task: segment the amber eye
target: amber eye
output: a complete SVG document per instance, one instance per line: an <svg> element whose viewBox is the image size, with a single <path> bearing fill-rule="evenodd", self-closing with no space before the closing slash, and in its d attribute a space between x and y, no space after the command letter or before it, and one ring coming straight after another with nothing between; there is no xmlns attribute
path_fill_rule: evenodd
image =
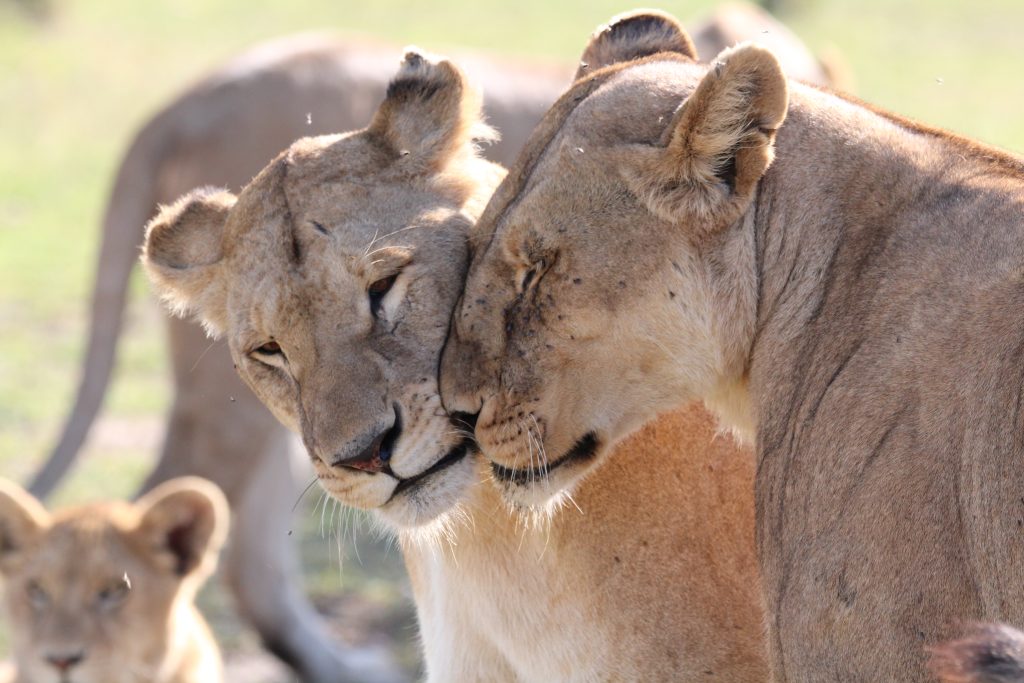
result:
<svg viewBox="0 0 1024 683"><path fill-rule="evenodd" d="M249 354L252 359L259 363L279 369L283 369L287 360L282 348L278 342L271 340L258 347L254 348Z"/></svg>
<svg viewBox="0 0 1024 683"><path fill-rule="evenodd" d="M270 341L255 349L255 352L265 355L278 355L282 354L282 350L279 344L275 341Z"/></svg>
<svg viewBox="0 0 1024 683"><path fill-rule="evenodd" d="M377 317L382 301L394 284L398 276L397 273L388 277L380 279L372 283L367 290L369 298L371 312L374 317Z"/></svg>

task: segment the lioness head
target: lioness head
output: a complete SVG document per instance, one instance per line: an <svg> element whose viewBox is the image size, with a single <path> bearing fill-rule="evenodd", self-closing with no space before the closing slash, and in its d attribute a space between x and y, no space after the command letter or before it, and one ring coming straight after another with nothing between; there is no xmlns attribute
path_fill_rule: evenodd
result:
<svg viewBox="0 0 1024 683"><path fill-rule="evenodd" d="M365 509L377 509L398 526L422 525L452 506L476 475L467 453L470 434L443 411L437 387L438 365L450 318L468 262L467 232L504 170L477 157L474 141L494 135L481 121L481 98L452 63L409 51L369 127L359 132L300 140L267 166L237 197L225 191L198 190L163 210L149 225L142 262L158 290L177 311L194 313L214 335L225 335L240 375L280 420L302 436L323 487L342 502Z"/></svg>
<svg viewBox="0 0 1024 683"><path fill-rule="evenodd" d="M0 566L11 625L15 664L21 681L36 683L136 683L162 681L181 664L183 629L194 629L194 623L184 624L180 612L190 609L197 590L213 569L228 526L227 504L219 489L202 479L184 478L165 483L135 503L103 503L48 513L37 500L10 481L0 480Z"/></svg>
<svg viewBox="0 0 1024 683"><path fill-rule="evenodd" d="M742 355L734 349L750 336L731 327L712 276L715 265L700 255L744 220L760 179L772 160L774 136L787 110L787 85L777 62L768 51L749 45L726 50L707 67L696 63L681 28L668 16L643 12L621 18L596 33L582 58L590 67L546 116L484 212L478 226L482 248L474 254L463 297L456 312L442 367L442 385L448 409L479 414L475 436L511 499L537 505L587 472L614 443L659 412L701 396L720 395L724 401L743 376ZM636 60L658 46L660 54ZM673 370L677 365L689 368L683 376Z"/></svg>

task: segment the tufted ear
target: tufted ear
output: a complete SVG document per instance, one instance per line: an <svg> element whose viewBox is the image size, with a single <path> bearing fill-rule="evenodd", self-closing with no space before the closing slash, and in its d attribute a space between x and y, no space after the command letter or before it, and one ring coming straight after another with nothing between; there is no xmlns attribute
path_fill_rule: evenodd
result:
<svg viewBox="0 0 1024 683"><path fill-rule="evenodd" d="M229 513L226 499L218 487L206 480L195 477L183 477L166 482L148 493L136 503L141 512L141 519L134 533L142 551L148 555L158 567L182 577L192 574L204 577L211 573L216 565L216 559L226 537L229 524Z"/></svg>
<svg viewBox="0 0 1024 683"><path fill-rule="evenodd" d="M496 140L498 134L483 122L481 93L469 84L461 70L448 60L426 54L414 48L408 48L396 75L389 84L385 98L367 130L379 136L396 157L396 161L413 174L440 170L452 156L461 151L472 151L473 140Z"/></svg>
<svg viewBox="0 0 1024 683"><path fill-rule="evenodd" d="M219 277L218 265L223 256L222 239L228 214L237 198L228 191L214 188L200 188L185 195L169 206L162 207L158 214L146 227L146 235L141 260L148 275L159 295L177 315L195 314L211 334L217 334L224 329L226 320L225 291Z"/></svg>
<svg viewBox="0 0 1024 683"><path fill-rule="evenodd" d="M22 552L49 524L49 515L40 502L14 482L0 478L0 574L8 572L19 560Z"/></svg>
<svg viewBox="0 0 1024 683"><path fill-rule="evenodd" d="M785 118L788 105L788 89L780 65L771 52L753 45L746 44L724 51L672 119L660 144L655 146L631 145L624 148L620 167L631 189L647 203L650 210L666 221L691 225L700 232L710 233L734 223L748 207L757 184L773 160L775 135Z"/></svg>
<svg viewBox="0 0 1024 683"><path fill-rule="evenodd" d="M582 56L575 77L575 81L605 66L637 59L662 52L674 52L698 61L697 52L693 42L683 27L669 14L655 10L636 10L615 17L606 25L600 26L593 34Z"/></svg>

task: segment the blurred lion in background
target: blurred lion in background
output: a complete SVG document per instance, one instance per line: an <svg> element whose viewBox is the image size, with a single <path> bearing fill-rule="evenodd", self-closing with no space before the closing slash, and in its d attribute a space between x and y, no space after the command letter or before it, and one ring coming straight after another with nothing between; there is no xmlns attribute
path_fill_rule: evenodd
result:
<svg viewBox="0 0 1024 683"><path fill-rule="evenodd" d="M0 479L0 574L4 581L5 602L12 626L14 670L6 673L14 683L215 683L223 680L220 652L203 617L193 603L197 592L214 569L228 529L229 511L223 494L211 483L193 476L165 482L133 504L115 501L70 508L51 514L32 496L8 480Z"/></svg>

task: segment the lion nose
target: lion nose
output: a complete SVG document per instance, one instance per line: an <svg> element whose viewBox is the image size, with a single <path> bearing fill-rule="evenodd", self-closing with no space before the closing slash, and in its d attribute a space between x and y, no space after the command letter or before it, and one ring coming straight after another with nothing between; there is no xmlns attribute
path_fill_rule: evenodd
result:
<svg viewBox="0 0 1024 683"><path fill-rule="evenodd" d="M76 653L50 654L45 657L48 663L60 671L65 672L82 662L86 656L81 651Z"/></svg>
<svg viewBox="0 0 1024 683"><path fill-rule="evenodd" d="M372 473L378 473L387 468L402 429L401 416L396 406L395 411L395 420L392 426L375 437L369 446L352 457L335 459L331 466L340 466Z"/></svg>

